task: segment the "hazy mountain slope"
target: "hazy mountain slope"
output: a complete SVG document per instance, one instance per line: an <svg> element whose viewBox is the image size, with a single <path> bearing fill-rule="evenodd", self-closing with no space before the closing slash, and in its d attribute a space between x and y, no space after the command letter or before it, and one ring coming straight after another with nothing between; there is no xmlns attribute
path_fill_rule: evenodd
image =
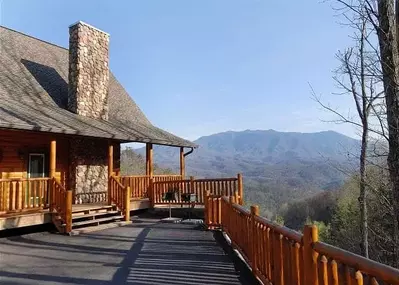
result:
<svg viewBox="0 0 399 285"><path fill-rule="evenodd" d="M249 200L254 199L258 200L260 196L268 197L268 208L275 208L288 200L313 194L323 189L334 189L341 185L345 177L341 170L352 170L356 162L354 158L359 149L359 141L332 131L312 133L279 132L272 130L248 130L239 132L230 131L202 137L195 141L199 146L186 160L187 174L204 177L232 176L239 172L243 173L245 186ZM161 166L177 170L179 166L179 152L177 148L155 146L154 155L155 162ZM138 149L138 153L145 154L145 149Z"/></svg>
<svg viewBox="0 0 399 285"><path fill-rule="evenodd" d="M131 148L125 148L121 150L121 175L145 175L146 171L146 165L145 156L141 155L136 151ZM154 174L170 174L174 173L172 169L159 167L157 164L154 164Z"/></svg>
<svg viewBox="0 0 399 285"><path fill-rule="evenodd" d="M187 167L189 171L197 175L206 176L217 174L231 175L238 172L242 172L249 177L271 177L276 172L287 175L293 169L302 168L298 175L304 177L307 172L315 170L321 165L320 172L328 176L328 173L324 173L324 168L332 164L348 164L348 153L352 154L358 152L358 141L335 132L330 131L315 133L286 133L269 130L259 131L225 132L199 138L196 142L200 147L187 157ZM155 159L158 164L178 169L178 152L177 148L155 147L154 154ZM144 153L144 149L139 149L138 153Z"/></svg>

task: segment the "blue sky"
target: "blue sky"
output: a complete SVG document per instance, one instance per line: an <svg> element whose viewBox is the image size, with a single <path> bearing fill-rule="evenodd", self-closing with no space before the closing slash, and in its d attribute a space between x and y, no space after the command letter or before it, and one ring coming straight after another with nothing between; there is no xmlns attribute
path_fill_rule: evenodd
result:
<svg viewBox="0 0 399 285"><path fill-rule="evenodd" d="M325 130L335 130L353 137L357 134L351 126L322 122L334 118L311 99L310 83L323 100L345 112L354 105L348 97L330 95L336 90L332 77L332 71L339 65L334 56L337 51L350 45L349 30L340 25L331 5L317 0L296 1L208 0L194 1L180 0L122 1L78 0L58 1L52 0L42 1L0 0L0 24L50 42L68 47L68 25L81 20L110 33L110 62L111 70L151 121L156 125L183 137L193 140L201 136L228 130L263 129L273 129L283 131L311 132Z"/></svg>

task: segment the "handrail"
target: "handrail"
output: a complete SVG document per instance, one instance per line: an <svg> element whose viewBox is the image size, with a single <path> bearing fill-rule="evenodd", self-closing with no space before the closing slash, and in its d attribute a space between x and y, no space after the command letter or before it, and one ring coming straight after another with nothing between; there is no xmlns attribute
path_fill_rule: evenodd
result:
<svg viewBox="0 0 399 285"><path fill-rule="evenodd" d="M284 236L288 238L293 241L300 243L303 237L303 235L298 232L293 230L286 227L281 226L268 220L265 218L260 216L256 216L254 220L280 233Z"/></svg>
<svg viewBox="0 0 399 285"><path fill-rule="evenodd" d="M130 220L130 186L125 186L116 179L118 178L114 176L110 176L109 179L109 188L108 195L110 195L109 199L111 203L115 204L118 209L123 213L126 222Z"/></svg>
<svg viewBox="0 0 399 285"><path fill-rule="evenodd" d="M217 182L221 181L219 182L226 181L237 181L237 178L235 177L231 178L219 178L203 179L197 179L194 181L199 182Z"/></svg>
<svg viewBox="0 0 399 285"><path fill-rule="evenodd" d="M377 262L347 251L333 246L322 242L314 242L313 245L313 249L322 255L346 265L359 270L372 276L377 277L382 281L394 284L399 284L399 270L383 264Z"/></svg>
<svg viewBox="0 0 399 285"><path fill-rule="evenodd" d="M191 181L188 179L183 179L185 180L179 179L181 180L172 180L158 181L154 181L154 183L159 184L169 184L184 183L188 183Z"/></svg>
<svg viewBox="0 0 399 285"><path fill-rule="evenodd" d="M50 180L50 178L48 177L41 177L37 178L4 178L6 179L2 178L1 177L0 182L4 182L19 181L43 181Z"/></svg>
<svg viewBox="0 0 399 285"><path fill-rule="evenodd" d="M61 232L66 233L70 233L72 230L72 190L66 190L62 184L54 177L51 180L51 186L50 207L50 211L53 215L53 222ZM59 220L54 216L58 216Z"/></svg>
<svg viewBox="0 0 399 285"><path fill-rule="evenodd" d="M153 176L147 175L123 175L120 177L132 177L137 178L135 177L139 178L144 177L149 177L147 178L152 177L181 177L181 175L177 174L164 174L162 175L151 175Z"/></svg>
<svg viewBox="0 0 399 285"><path fill-rule="evenodd" d="M111 180L115 180L114 181L119 187L124 188L126 187L115 178L117 177L111 176Z"/></svg>
<svg viewBox="0 0 399 285"><path fill-rule="evenodd" d="M154 176L146 175L130 175L126 176L115 177L120 181L123 186L129 186L131 190L131 194L130 199L136 199L149 198L149 191L148 191L150 184L150 178L152 177L154 181L158 182L159 181L173 181L181 179L181 175L152 175Z"/></svg>
<svg viewBox="0 0 399 285"><path fill-rule="evenodd" d="M244 207L238 204L233 204L232 207L237 210L242 214L250 215L250 211L248 210Z"/></svg>
<svg viewBox="0 0 399 285"><path fill-rule="evenodd" d="M399 270L379 263L325 243L318 241L317 226L305 226L303 234L272 222L263 217L259 216L259 207L251 205L251 211L237 204L237 195L228 197L224 196L212 195L207 191L205 207L205 222L209 229L222 228L229 237L233 245L241 254L250 266L254 275L264 283L271 284L330 285L353 284L360 285L367 284L376 285L381 284L399 285Z"/></svg>

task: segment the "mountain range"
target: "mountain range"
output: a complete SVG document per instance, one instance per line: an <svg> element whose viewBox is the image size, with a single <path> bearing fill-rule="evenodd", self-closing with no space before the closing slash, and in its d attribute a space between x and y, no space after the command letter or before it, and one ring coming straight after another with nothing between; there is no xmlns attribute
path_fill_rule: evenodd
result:
<svg viewBox="0 0 399 285"><path fill-rule="evenodd" d="M186 157L186 174L198 177L231 177L240 172L244 177L244 185L248 191L248 200L258 200L260 196L268 197L274 202L269 207L275 209L291 199L310 195L319 191L338 188L346 178L345 174L356 166L360 142L354 139L333 131L326 131L314 133L280 132L273 130L246 130L244 131L229 131L201 137L194 141L199 147L190 155ZM154 150L154 160L160 167L167 167L177 171L179 167L179 150L175 148L156 146ZM146 149L138 149L137 152L144 155Z"/></svg>

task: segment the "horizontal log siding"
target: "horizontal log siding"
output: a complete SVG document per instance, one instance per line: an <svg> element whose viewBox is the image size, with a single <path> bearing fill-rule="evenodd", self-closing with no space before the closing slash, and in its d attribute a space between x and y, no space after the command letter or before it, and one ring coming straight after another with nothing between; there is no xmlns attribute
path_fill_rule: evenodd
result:
<svg viewBox="0 0 399 285"><path fill-rule="evenodd" d="M27 176L29 153L45 153L46 168L48 172L48 166L50 145L50 141L54 138L57 142L56 178L60 181L63 186L67 187L68 174L69 140L64 136L52 136L51 134L43 133L19 131L0 130L0 178L4 179L11 178L27 178Z"/></svg>

